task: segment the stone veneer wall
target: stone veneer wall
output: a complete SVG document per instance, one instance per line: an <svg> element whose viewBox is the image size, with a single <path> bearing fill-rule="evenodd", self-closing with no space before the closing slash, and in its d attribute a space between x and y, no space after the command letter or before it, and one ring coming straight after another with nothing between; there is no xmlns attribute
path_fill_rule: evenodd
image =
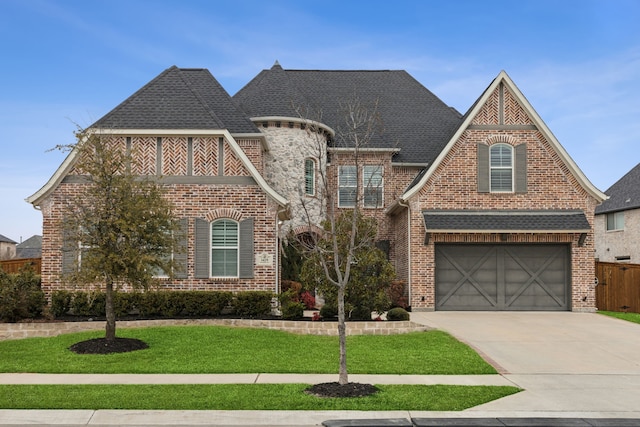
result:
<svg viewBox="0 0 640 427"><path fill-rule="evenodd" d="M640 238L640 209L632 209L624 211L624 230L606 231L606 214L600 214L595 216L596 258L602 262L625 262L629 263L640 264L640 246L638 242ZM631 257L627 260L620 261L617 257L627 257Z"/></svg>
<svg viewBox="0 0 640 427"><path fill-rule="evenodd" d="M293 321L246 319L214 319L176 320L169 319L165 320L117 321L118 328L136 328L170 326L220 326L269 329L304 335L320 335L337 336L337 323L333 322ZM0 340L19 339L33 337L48 337L77 332L99 330L104 330L105 326L104 322L98 321L86 322L14 323L0 323ZM430 330L425 326L409 321L371 321L369 322L347 322L347 335L388 335Z"/></svg>

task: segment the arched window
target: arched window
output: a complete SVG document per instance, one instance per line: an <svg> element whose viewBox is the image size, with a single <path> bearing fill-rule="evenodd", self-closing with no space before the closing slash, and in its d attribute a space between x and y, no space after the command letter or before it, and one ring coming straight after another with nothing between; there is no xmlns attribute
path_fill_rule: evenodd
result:
<svg viewBox="0 0 640 427"><path fill-rule="evenodd" d="M311 196L315 195L315 160L308 158L305 161L305 193L307 196Z"/></svg>
<svg viewBox="0 0 640 427"><path fill-rule="evenodd" d="M513 174L514 170L513 163L513 148L511 145L499 143L500 144L495 144L490 147L490 192L513 192Z"/></svg>
<svg viewBox="0 0 640 427"><path fill-rule="evenodd" d="M211 277L238 277L238 264L239 244L238 222L228 219L220 219L211 223Z"/></svg>

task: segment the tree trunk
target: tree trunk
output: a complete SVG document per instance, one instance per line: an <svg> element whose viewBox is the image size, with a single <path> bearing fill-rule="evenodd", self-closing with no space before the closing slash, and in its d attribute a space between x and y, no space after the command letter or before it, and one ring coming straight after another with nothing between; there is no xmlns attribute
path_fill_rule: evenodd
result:
<svg viewBox="0 0 640 427"><path fill-rule="evenodd" d="M345 297L345 288L342 284L338 289L338 329L340 353L339 372L339 384L344 385L348 384L347 360L346 341L346 321L344 297Z"/></svg>
<svg viewBox="0 0 640 427"><path fill-rule="evenodd" d="M111 278L107 278L106 283L105 305L106 321L106 333L105 337L107 341L108 340L114 341L116 337L116 322L114 306L113 287L113 281Z"/></svg>

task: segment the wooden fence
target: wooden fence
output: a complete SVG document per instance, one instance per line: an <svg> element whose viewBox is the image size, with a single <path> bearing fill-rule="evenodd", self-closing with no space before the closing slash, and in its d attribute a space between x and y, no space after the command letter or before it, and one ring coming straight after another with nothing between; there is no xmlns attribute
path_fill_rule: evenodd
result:
<svg viewBox="0 0 640 427"><path fill-rule="evenodd" d="M622 312L629 312L640 313L640 264L633 264L596 262L596 276L598 279L598 284L596 287L596 305L598 310Z"/></svg>
<svg viewBox="0 0 640 427"><path fill-rule="evenodd" d="M4 270L7 273L18 273L20 269L27 265L31 265L37 274L41 274L41 258L26 258L22 259L18 259L4 260L0 261L0 269Z"/></svg>

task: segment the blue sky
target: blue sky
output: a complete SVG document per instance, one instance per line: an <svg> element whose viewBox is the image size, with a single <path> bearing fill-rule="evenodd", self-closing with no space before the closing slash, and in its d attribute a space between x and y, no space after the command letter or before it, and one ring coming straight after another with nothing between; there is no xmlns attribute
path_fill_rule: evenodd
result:
<svg viewBox="0 0 640 427"><path fill-rule="evenodd" d="M169 66L208 68L231 95L277 59L287 69L405 69L445 102L464 113L501 70L506 70L587 177L603 192L640 161L640 0L520 0L516 1L462 0L389 1L369 0L316 1L116 0L0 0L0 233L17 241L41 233L41 214L23 200L44 185L64 159L63 153L46 151L57 145L72 143L75 126L89 126Z"/></svg>

